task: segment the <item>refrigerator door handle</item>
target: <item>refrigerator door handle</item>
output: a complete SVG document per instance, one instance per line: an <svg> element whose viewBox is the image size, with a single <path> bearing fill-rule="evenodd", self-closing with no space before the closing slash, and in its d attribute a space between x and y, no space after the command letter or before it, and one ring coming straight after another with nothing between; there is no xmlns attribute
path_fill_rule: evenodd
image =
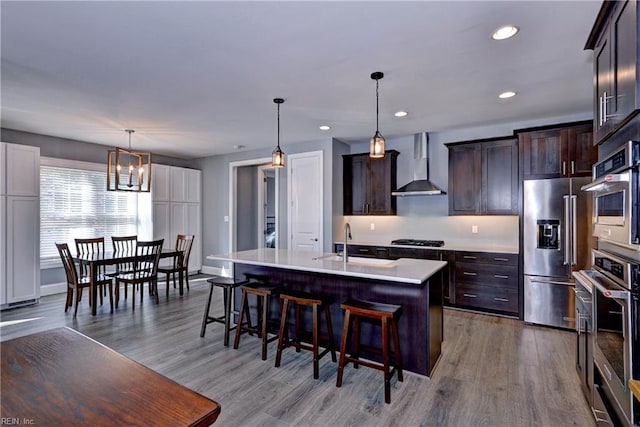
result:
<svg viewBox="0 0 640 427"><path fill-rule="evenodd" d="M571 232L572 236L571 257L571 265L573 266L577 264L577 218L576 214L577 208L577 195L571 195L571 224L572 228Z"/></svg>
<svg viewBox="0 0 640 427"><path fill-rule="evenodd" d="M570 226L569 228L570 220L570 207L569 203L570 195L563 195L564 207L564 253L564 260L563 265L568 265L570 262L570 258L569 254L570 250Z"/></svg>

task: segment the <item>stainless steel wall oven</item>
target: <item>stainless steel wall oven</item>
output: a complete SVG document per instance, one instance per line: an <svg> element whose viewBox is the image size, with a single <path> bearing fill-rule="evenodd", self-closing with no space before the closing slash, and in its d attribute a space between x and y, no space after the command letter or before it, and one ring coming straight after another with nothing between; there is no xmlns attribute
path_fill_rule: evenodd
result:
<svg viewBox="0 0 640 427"><path fill-rule="evenodd" d="M629 388L629 379L637 377L640 364L640 341L638 337L638 302L640 290L640 261L634 261L600 250L592 250L593 269L580 272L592 289L593 307L593 350L595 367L593 374L593 398L592 405L596 421L616 425L634 425L640 422L640 405L635 401Z"/></svg>
<svg viewBox="0 0 640 427"><path fill-rule="evenodd" d="M640 250L640 202L639 198L640 180L639 166L640 162L640 142L634 141L629 141L613 153L593 166L593 182L582 187L583 190L593 192L594 196L593 209L593 235L601 239L626 247Z"/></svg>

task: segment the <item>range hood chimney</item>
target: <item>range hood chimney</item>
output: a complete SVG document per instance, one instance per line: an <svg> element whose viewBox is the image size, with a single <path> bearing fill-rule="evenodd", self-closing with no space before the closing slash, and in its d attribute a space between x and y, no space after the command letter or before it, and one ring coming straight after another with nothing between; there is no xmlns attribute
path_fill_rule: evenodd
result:
<svg viewBox="0 0 640 427"><path fill-rule="evenodd" d="M429 178L429 135L425 132L414 134L414 180L392 192L392 195L399 196L428 195L444 195L447 193L431 182Z"/></svg>

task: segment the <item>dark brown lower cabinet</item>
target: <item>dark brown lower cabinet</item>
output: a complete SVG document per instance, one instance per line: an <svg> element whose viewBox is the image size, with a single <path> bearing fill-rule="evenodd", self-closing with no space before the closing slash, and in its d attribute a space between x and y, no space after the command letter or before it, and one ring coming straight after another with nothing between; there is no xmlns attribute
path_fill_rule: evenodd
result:
<svg viewBox="0 0 640 427"><path fill-rule="evenodd" d="M476 252L455 252L454 301L449 301L456 306L465 307L515 316L519 314L518 303L519 290L518 279L518 254L511 254Z"/></svg>
<svg viewBox="0 0 640 427"><path fill-rule="evenodd" d="M354 244L348 246L348 252L350 256L355 256L388 259L410 258L419 259L440 260L448 262L448 268L442 269L443 301L445 305L451 305L456 307L512 316L519 316L519 281L518 254L504 253L452 251L432 248L385 246ZM341 253L344 245L336 242L334 249L336 253Z"/></svg>

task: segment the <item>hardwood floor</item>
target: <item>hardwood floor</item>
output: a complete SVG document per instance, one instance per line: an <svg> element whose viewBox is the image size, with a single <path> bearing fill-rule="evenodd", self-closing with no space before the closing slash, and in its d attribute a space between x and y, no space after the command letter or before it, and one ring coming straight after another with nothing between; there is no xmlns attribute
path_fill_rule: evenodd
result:
<svg viewBox="0 0 640 427"><path fill-rule="evenodd" d="M91 317L87 296L81 302L77 318L73 319L71 312L64 314L64 295L44 296L38 305L1 312L0 340L4 340L60 326L69 326L168 377L221 403L222 411L216 425L227 426L588 426L595 425L589 408L580 390L579 380L574 368L575 336L570 332L526 325L515 320L447 309L445 313L443 353L431 379L407 373L402 383L392 380L391 405L385 405L382 374L374 369L345 367L343 387L335 388L336 366L328 356L320 360L320 379L313 380L311 353L284 349L280 368L274 368L275 343L269 344L268 360L260 359L260 339L243 335L238 351L223 346L223 326L216 324L208 325L205 338L198 337L208 288L204 279L191 279L191 289L182 299L172 287L168 301L164 296L164 286L160 284L160 303L157 307L146 293L142 306L137 298L135 313L131 308L131 296L111 315L107 303L98 308L98 316ZM222 314L222 292L214 294L213 314Z"/></svg>

